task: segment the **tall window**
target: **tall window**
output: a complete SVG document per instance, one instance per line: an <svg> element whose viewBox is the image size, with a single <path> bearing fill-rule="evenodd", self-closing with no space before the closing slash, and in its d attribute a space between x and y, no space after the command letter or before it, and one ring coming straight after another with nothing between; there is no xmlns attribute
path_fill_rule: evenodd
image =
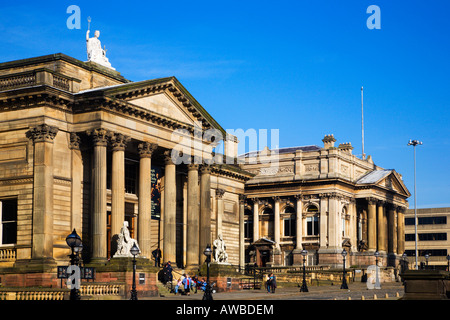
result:
<svg viewBox="0 0 450 320"><path fill-rule="evenodd" d="M245 209L244 214L244 215L248 218L244 220L244 238L252 239L253 237L253 228L252 211L248 209Z"/></svg>
<svg viewBox="0 0 450 320"><path fill-rule="evenodd" d="M17 243L17 199L6 199L4 200L0 200L0 220L1 224L0 233L0 245L13 244Z"/></svg>
<svg viewBox="0 0 450 320"><path fill-rule="evenodd" d="M312 235L319 235L319 217L318 208L312 205L308 207L307 212L307 216L306 220L307 224L307 235L311 236Z"/></svg>
<svg viewBox="0 0 450 320"><path fill-rule="evenodd" d="M284 213L287 214L291 214L291 216L284 218L284 236L296 236L296 221L295 210L294 208L290 206L286 206L285 210L284 208Z"/></svg>
<svg viewBox="0 0 450 320"><path fill-rule="evenodd" d="M128 160L125 164L125 192L131 194L137 194L137 170L138 168L137 163L129 161Z"/></svg>

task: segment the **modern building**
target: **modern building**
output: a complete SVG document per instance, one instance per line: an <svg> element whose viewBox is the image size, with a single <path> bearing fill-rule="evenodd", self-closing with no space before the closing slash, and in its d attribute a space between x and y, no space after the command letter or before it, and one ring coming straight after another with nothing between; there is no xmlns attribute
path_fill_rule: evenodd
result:
<svg viewBox="0 0 450 320"><path fill-rule="evenodd" d="M417 231L418 239L417 243L418 255L418 264L426 265L427 261L425 255L428 255L428 263L429 267L433 267L439 269L444 269L448 268L448 257L450 253L450 240L448 236L450 232L450 207L443 207L441 208L431 208L417 209ZM408 209L405 214L405 253L407 254L409 263L411 267L415 268L415 257L416 253L415 248L415 214L414 209Z"/></svg>

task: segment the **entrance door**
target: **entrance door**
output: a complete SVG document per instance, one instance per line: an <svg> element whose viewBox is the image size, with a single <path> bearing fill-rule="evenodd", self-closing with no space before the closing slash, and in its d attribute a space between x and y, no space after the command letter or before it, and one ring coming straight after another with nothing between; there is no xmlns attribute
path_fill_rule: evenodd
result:
<svg viewBox="0 0 450 320"><path fill-rule="evenodd" d="M270 262L270 251L268 250L261 250L259 255L260 259L259 260L259 264L257 264L261 267L266 267L268 262Z"/></svg>

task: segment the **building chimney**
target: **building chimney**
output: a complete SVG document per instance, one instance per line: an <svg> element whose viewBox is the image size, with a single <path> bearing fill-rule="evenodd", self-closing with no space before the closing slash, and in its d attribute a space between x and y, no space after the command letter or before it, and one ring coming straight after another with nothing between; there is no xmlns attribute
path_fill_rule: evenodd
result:
<svg viewBox="0 0 450 320"><path fill-rule="evenodd" d="M353 147L352 147L351 143L347 142L345 143L341 143L338 148L342 151L352 154Z"/></svg>
<svg viewBox="0 0 450 320"><path fill-rule="evenodd" d="M325 135L324 139L321 140L324 142L324 148L327 149L334 148L334 143L336 140L333 135L333 134L329 135Z"/></svg>

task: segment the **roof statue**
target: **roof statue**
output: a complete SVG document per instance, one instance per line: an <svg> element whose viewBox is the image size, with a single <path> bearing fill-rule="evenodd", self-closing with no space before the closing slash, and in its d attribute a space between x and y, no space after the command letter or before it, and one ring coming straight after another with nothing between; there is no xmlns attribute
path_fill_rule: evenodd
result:
<svg viewBox="0 0 450 320"><path fill-rule="evenodd" d="M88 29L86 33L86 44L87 50L88 62L91 61L112 69L115 70L111 65L111 64L106 56L106 46L102 49L100 40L98 39L100 35L100 31L96 30L93 37L89 38L90 30L90 23L91 19L88 16Z"/></svg>

